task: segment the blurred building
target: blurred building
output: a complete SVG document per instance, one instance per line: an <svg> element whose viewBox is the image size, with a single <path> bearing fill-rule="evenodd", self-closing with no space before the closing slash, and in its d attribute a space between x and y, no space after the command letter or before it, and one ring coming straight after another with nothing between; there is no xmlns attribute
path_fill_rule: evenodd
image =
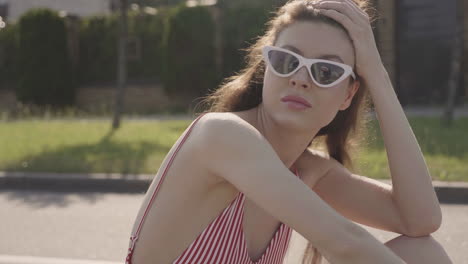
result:
<svg viewBox="0 0 468 264"><path fill-rule="evenodd" d="M455 38L458 34L462 44L461 70L457 80L459 85L456 98L457 103L463 103L464 98L468 98L468 0L369 0L371 5L376 9L376 20L373 25L375 38L381 57L402 105L431 105L442 104L446 102L448 93L448 82L452 69ZM218 0L219 3L229 7L239 4L258 4L262 1L272 3L279 6L287 0L259 0L255 1L247 0Z"/></svg>
<svg viewBox="0 0 468 264"><path fill-rule="evenodd" d="M463 44L462 59L462 66L458 82L460 88L457 92L456 102L461 102L463 98L468 96L468 73L467 69L468 61L468 0L448 0L444 1L434 0L373 0L378 12L378 19L375 26L375 35L380 54L385 66L391 77L401 103L413 105L422 104L427 105L445 103L448 92L448 81L452 68L452 57L456 35L459 34ZM463 29L457 33L457 27Z"/></svg>
<svg viewBox="0 0 468 264"><path fill-rule="evenodd" d="M459 85L456 98L456 105L468 104L468 0L370 0L372 6L376 7L377 19L373 25L375 39L384 65L391 78L395 90L402 105L443 105L447 101L448 85L453 63L452 55L456 36L460 37L462 42L461 71L457 81ZM0 17L7 20L15 19L30 8L37 7L47 7L82 16L113 12L117 10L119 0L0 0ZM137 0L141 3L151 5L157 3L161 5L171 5L185 1L189 5L216 5L230 8L240 5L259 5L263 2L273 3L278 6L288 0ZM223 58L218 53L216 57ZM216 19L223 20L221 16Z"/></svg>
<svg viewBox="0 0 468 264"><path fill-rule="evenodd" d="M41 7L53 9L59 11L65 11L66 13L81 16L87 16L110 13L114 4L115 6L114 0L0 0L0 16L3 17L3 20L11 22L19 18L24 13L33 8L37 8Z"/></svg>

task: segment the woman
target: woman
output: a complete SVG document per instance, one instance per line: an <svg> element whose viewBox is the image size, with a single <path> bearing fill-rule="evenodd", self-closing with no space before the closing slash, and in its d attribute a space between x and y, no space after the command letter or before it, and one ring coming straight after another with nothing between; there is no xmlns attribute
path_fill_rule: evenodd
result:
<svg viewBox="0 0 468 264"><path fill-rule="evenodd" d="M250 48L248 66L238 75L230 78L205 100L211 107L195 120L170 150L148 191L136 219L130 242L127 263L228 263L279 264L283 261L292 230L296 230L309 241L302 263L320 263L321 254L331 263L451 263L444 249L429 235L441 225L441 210L422 154L393 89L376 48L364 1L340 0L314 2L305 0L292 0L282 7L269 23L267 32ZM388 154L393 187L349 172L350 160L347 150L352 133L358 131L369 94L374 102ZM403 235L383 244L353 221ZM319 135L323 137L328 154L308 148Z"/></svg>

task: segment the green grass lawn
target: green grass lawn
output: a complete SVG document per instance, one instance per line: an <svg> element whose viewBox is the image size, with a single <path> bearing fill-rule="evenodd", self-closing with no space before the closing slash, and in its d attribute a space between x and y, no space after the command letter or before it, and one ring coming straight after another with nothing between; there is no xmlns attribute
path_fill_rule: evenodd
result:
<svg viewBox="0 0 468 264"><path fill-rule="evenodd" d="M84 173L95 172L138 173L155 174L159 168L161 162L176 140L190 123L189 121L129 121L123 123L122 128L114 133L110 132L110 121L35 121L0 122L0 171L70 172ZM452 128L443 128L437 118L418 118L408 118L423 152L430 171L434 180L455 181L468 181L468 118L456 119ZM374 178L389 178L389 172L385 149L377 121L372 121L370 129L370 141L361 155L355 159L358 170L363 175Z"/></svg>

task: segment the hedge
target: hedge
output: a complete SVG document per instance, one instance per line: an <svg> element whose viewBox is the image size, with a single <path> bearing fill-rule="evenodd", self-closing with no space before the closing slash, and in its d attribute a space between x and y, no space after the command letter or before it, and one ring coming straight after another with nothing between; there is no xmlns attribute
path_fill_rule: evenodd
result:
<svg viewBox="0 0 468 264"><path fill-rule="evenodd" d="M163 26L164 14L162 10L156 15L135 14L131 16L129 27L129 36L139 41L141 46L140 52L141 52L139 60L129 60L128 68L128 72L130 79L136 80L151 80L158 79L161 73L162 48L161 46L163 35Z"/></svg>
<svg viewBox="0 0 468 264"><path fill-rule="evenodd" d="M232 8L228 8L224 10L223 23L223 41L224 45L223 56L223 76L229 76L240 70L247 63L244 60L246 53L243 49L245 49L254 43L256 37L264 33L266 28L265 23L266 23L271 11L260 6L258 7L253 7L242 5L238 5Z"/></svg>
<svg viewBox="0 0 468 264"><path fill-rule="evenodd" d="M68 55L66 30L64 20L56 12L46 9L33 9L24 14L20 19L18 23L18 78L19 82L16 91L16 95L18 100L25 103L33 103L39 105L64 106L73 104L75 97L75 86L72 81L71 68L71 63Z"/></svg>
<svg viewBox="0 0 468 264"><path fill-rule="evenodd" d="M113 15L108 16L98 16L92 17L82 20L79 35L79 45L80 49L79 53L78 74L78 79L80 84L88 84L110 82L115 82L116 78L117 52L118 23L117 16Z"/></svg>
<svg viewBox="0 0 468 264"><path fill-rule="evenodd" d="M117 42L119 31L118 16L114 15L107 16L97 16L83 19L80 31L80 49L79 78L80 84L114 83L116 79L117 65ZM128 58L128 81L140 81L153 80L160 75L161 47L161 42L163 26L163 15L153 15L133 13L129 14L128 32L129 40L135 40L139 45L139 58Z"/></svg>
<svg viewBox="0 0 468 264"><path fill-rule="evenodd" d="M214 41L215 25L207 8L203 7L197 7L189 8L181 5L176 8L172 9L165 21L165 33L162 44L164 52L162 62L162 78L167 94L172 97L187 98L191 98L206 94L209 89L214 89L218 81L219 74L216 69L214 57L215 53Z"/></svg>
<svg viewBox="0 0 468 264"><path fill-rule="evenodd" d="M210 13L210 7L197 7L189 8L182 5L166 9L159 9L158 14L152 15L136 12L129 12L129 38L139 44L139 58L128 60L128 82L162 80L167 93L172 97L194 98L206 94L208 90L215 89L223 78L233 74L243 66L244 50L264 28L264 24L272 11L259 5L251 6L237 4L231 7L222 6L223 58L222 72L218 72L215 65L215 51L214 42L215 26ZM30 101L43 104L73 103L74 86L103 84L112 85L116 83L117 60L118 16L114 14L105 16L97 16L80 19L78 37L78 64L71 75L64 20L53 11L41 9L26 13L17 25L10 25L0 32L0 58L0 85L9 82L18 87L19 98L23 101ZM15 42L16 35L20 41ZM76 84L71 80L76 78Z"/></svg>
<svg viewBox="0 0 468 264"><path fill-rule="evenodd" d="M15 82L17 79L17 68L18 64L16 63L17 59L17 30L15 24L8 24L5 28L0 30L0 89L10 89L15 87Z"/></svg>

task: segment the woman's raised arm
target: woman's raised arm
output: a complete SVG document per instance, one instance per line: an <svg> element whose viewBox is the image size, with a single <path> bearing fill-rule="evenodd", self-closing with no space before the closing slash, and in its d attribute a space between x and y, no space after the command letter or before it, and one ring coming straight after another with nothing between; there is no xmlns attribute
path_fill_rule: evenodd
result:
<svg viewBox="0 0 468 264"><path fill-rule="evenodd" d="M280 221L286 224L298 232L307 239L332 263L405 263L363 228L342 216L325 203L319 196L290 171L282 162L266 139L252 126L247 122L233 114L227 113L209 113L199 120L199 125L192 132L197 139L200 153L196 158L216 174L232 184L258 205Z"/></svg>

